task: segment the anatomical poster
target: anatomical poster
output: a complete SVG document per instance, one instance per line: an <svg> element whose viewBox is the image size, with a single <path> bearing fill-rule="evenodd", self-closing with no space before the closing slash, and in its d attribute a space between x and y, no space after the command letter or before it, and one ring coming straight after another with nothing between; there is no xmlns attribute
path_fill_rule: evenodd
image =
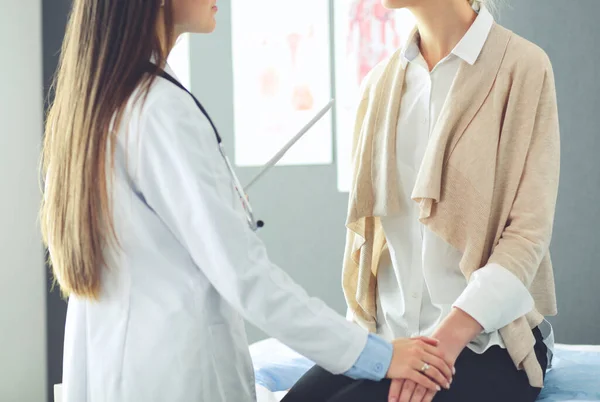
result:
<svg viewBox="0 0 600 402"><path fill-rule="evenodd" d="M405 10L389 10L383 7L381 0L334 0L334 8L336 100L336 129L338 181L338 189L343 192L349 190L351 175L351 151L356 107L358 106L360 85L370 70L381 61L389 57L403 44L414 27L415 21L411 13Z"/></svg>
<svg viewBox="0 0 600 402"><path fill-rule="evenodd" d="M332 95L330 48L330 25L329 2L325 0L284 1L280 0L232 0L232 29L235 139L235 163L240 166L257 166L265 163L328 103ZM332 164L332 114L328 113L302 138L289 151L279 164L290 165Z"/></svg>

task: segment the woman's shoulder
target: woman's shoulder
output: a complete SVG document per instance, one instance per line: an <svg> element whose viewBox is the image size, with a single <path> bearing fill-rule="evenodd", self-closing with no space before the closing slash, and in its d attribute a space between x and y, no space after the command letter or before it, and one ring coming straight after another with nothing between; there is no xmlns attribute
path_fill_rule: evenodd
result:
<svg viewBox="0 0 600 402"><path fill-rule="evenodd" d="M168 110L172 108L182 111L196 111L197 107L194 102L190 94L168 81L160 77L155 77L149 86L139 86L132 98L135 107L139 109L145 113Z"/></svg>
<svg viewBox="0 0 600 402"><path fill-rule="evenodd" d="M401 55L401 49L399 49L391 55L382 60L373 67L366 75L362 80L360 92L363 99L369 96L370 91L382 77L387 69L392 66L399 62Z"/></svg>
<svg viewBox="0 0 600 402"><path fill-rule="evenodd" d="M199 109L190 94L163 78L157 77L151 82L150 86L140 86L131 96L126 114L127 118L121 128L126 135L118 137L126 142L131 149L137 149L142 144L157 146L179 143L188 143L196 146L209 147L215 136L198 134L204 131L208 133L212 132L212 128L208 120Z"/></svg>
<svg viewBox="0 0 600 402"><path fill-rule="evenodd" d="M521 72L527 75L534 74L544 74L552 71L552 63L546 51L536 44L511 31L506 30L510 36L505 55L503 64L508 67L513 72Z"/></svg>
<svg viewBox="0 0 600 402"><path fill-rule="evenodd" d="M200 128L206 126L210 127L208 121L199 109L191 95L187 92L170 82L160 77L157 77L151 81L149 86L143 84L138 87L129 99L128 110L131 124L130 129L140 127L142 128L158 124L166 128L172 128L190 125ZM144 130L135 130L138 132L144 132Z"/></svg>

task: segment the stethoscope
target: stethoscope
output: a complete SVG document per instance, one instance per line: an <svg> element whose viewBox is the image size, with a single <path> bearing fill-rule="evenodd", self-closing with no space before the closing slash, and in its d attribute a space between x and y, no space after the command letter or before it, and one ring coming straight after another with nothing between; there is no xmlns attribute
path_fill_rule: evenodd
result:
<svg viewBox="0 0 600 402"><path fill-rule="evenodd" d="M197 98L176 79L162 69L151 63L150 71L167 80L186 92L191 96L198 107L210 123L214 131L220 153L226 165L235 188L245 211L247 222L251 230L255 231L264 226L264 222L260 220L257 221L254 217L251 206L249 202L246 194L227 156L220 136L217 129L212 120L202 105Z"/></svg>

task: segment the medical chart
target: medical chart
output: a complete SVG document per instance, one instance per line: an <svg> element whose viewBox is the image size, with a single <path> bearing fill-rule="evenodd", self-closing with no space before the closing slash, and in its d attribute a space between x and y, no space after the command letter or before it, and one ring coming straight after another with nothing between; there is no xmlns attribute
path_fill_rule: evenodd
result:
<svg viewBox="0 0 600 402"><path fill-rule="evenodd" d="M262 166L315 115L332 98L330 47L330 25L329 2L324 0L282 1L278 0L231 0L234 101L235 162L239 166ZM332 163L332 113L322 119L288 152L278 165L311 165Z"/></svg>
<svg viewBox="0 0 600 402"><path fill-rule="evenodd" d="M415 25L414 17L406 10L392 11L383 7L380 0L334 0L334 22L336 95L336 140L338 179L338 189L343 192L349 190L351 175L351 152L355 113L358 103L360 84L371 69L381 61L389 57L403 44Z"/></svg>

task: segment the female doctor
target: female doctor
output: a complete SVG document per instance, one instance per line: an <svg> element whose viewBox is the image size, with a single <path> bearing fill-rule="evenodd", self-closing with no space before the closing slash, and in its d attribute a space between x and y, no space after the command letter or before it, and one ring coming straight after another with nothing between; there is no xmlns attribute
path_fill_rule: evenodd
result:
<svg viewBox="0 0 600 402"><path fill-rule="evenodd" d="M63 386L64 402L164 402L248 402L255 399L252 368L244 326L244 318L333 373L343 373L352 378L375 382L385 377L412 380L433 390L448 384L452 371L434 340L426 338L396 340L392 345L344 320L319 300L311 297L268 259L264 246L254 232L257 226L228 162L220 150L218 133L202 106L177 82L165 61L176 37L183 32L212 32L215 27L215 0L74 0L55 86L55 98L48 117L43 156L45 191L41 217L44 239L49 248L54 274L64 294L70 295L65 335ZM426 375L420 371L424 364L431 366Z"/></svg>

